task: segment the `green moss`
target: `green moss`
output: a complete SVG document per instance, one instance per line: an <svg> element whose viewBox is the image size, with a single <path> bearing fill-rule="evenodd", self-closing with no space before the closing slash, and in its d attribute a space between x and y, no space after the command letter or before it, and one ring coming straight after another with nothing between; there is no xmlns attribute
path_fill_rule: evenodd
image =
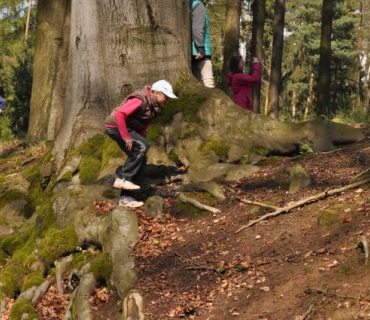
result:
<svg viewBox="0 0 370 320"><path fill-rule="evenodd" d="M102 192L102 196L107 199L114 199L116 198L116 194L112 189L108 189Z"/></svg>
<svg viewBox="0 0 370 320"><path fill-rule="evenodd" d="M153 142L158 141L158 137L162 134L164 127L172 122L175 115L179 113L183 113L184 120L193 123L199 123L200 120L197 114L200 105L205 101L207 97L200 97L196 94L191 92L183 92L180 99L170 99L166 106L162 108L158 116L154 120L151 125L148 129L146 137L148 141Z"/></svg>
<svg viewBox="0 0 370 320"><path fill-rule="evenodd" d="M108 253L100 253L91 263L90 271L94 274L94 275L97 280L104 280L104 282L109 286L110 282L111 275L113 271L113 265L111 261Z"/></svg>
<svg viewBox="0 0 370 320"><path fill-rule="evenodd" d="M261 160L259 164L262 166L263 165L274 165L279 163L280 162L280 158L276 156L270 156L272 157L268 157L262 160Z"/></svg>
<svg viewBox="0 0 370 320"><path fill-rule="evenodd" d="M147 131L146 138L149 141L153 142L158 141L159 138L162 133L162 126L159 124L154 124L150 126Z"/></svg>
<svg viewBox="0 0 370 320"><path fill-rule="evenodd" d="M73 252L79 244L78 237L73 226L70 226L64 229L60 229L50 228L46 233L44 240L40 243L39 250L40 255L44 260L47 266L51 264L58 258L69 252Z"/></svg>
<svg viewBox="0 0 370 320"><path fill-rule="evenodd" d="M249 153L252 153L263 156L267 156L269 154L269 150L265 148L258 146L255 146L251 147L249 151L251 152Z"/></svg>
<svg viewBox="0 0 370 320"><path fill-rule="evenodd" d="M13 201L24 199L24 200L28 201L28 197L24 194L19 191L15 190L11 190L9 191L4 193L0 198L0 210L7 204Z"/></svg>
<svg viewBox="0 0 370 320"><path fill-rule="evenodd" d="M28 319L32 320L36 319L39 319L38 315L36 311L31 302L26 299L22 298L18 298L15 302L11 307L9 320L19 320L25 318L21 316L25 315L23 314L28 314L27 320Z"/></svg>
<svg viewBox="0 0 370 320"><path fill-rule="evenodd" d="M45 279L44 278L43 273L39 270L25 276L23 282L21 289L22 292L34 286L38 287L40 285L44 282Z"/></svg>
<svg viewBox="0 0 370 320"><path fill-rule="evenodd" d="M7 225L6 218L2 215L0 215L0 226L4 226Z"/></svg>
<svg viewBox="0 0 370 320"><path fill-rule="evenodd" d="M42 234L44 232L50 228L51 227L55 227L57 223L56 216L52 208L52 201L50 200L51 201L46 201L40 205L40 207L38 211L38 215L36 219L36 231Z"/></svg>
<svg viewBox="0 0 370 320"><path fill-rule="evenodd" d="M35 211L37 206L42 206L45 204L50 204L52 195L52 191L48 188L44 191L41 187L42 183L42 177L40 176L39 178L33 181L32 182L28 193L30 200L30 201L27 207L28 215L29 218Z"/></svg>
<svg viewBox="0 0 370 320"><path fill-rule="evenodd" d="M22 177L31 182L41 177L40 171L40 167L43 166L43 165L51 162L52 154L52 148L50 148L48 152L49 153L46 153L40 161L37 161L35 165L29 167L25 170L22 173Z"/></svg>
<svg viewBox="0 0 370 320"><path fill-rule="evenodd" d="M107 136L105 142L103 146L102 161L102 165L103 167L108 164L108 163L111 158L119 158L124 156L124 154L115 141L108 137Z"/></svg>
<svg viewBox="0 0 370 320"><path fill-rule="evenodd" d="M328 211L322 211L318 218L318 225L322 228L327 229L334 225L338 220L338 218L336 214L332 212Z"/></svg>
<svg viewBox="0 0 370 320"><path fill-rule="evenodd" d="M17 292L18 292L20 288L20 284L23 278L24 273L24 269L21 266L19 262L15 261L11 261L7 263L6 267L2 270L0 274L1 292L5 294L6 296L10 297L14 297L16 293Z"/></svg>
<svg viewBox="0 0 370 320"><path fill-rule="evenodd" d="M97 134L90 139L85 143L75 150L72 154L79 154L83 156L89 156L97 159L101 159L102 157L102 152L105 141L105 136L101 134Z"/></svg>
<svg viewBox="0 0 370 320"><path fill-rule="evenodd" d="M72 181L73 173L70 171L66 171L63 175L63 176L58 179L58 182L68 182Z"/></svg>
<svg viewBox="0 0 370 320"><path fill-rule="evenodd" d="M7 253L2 249L0 249L0 266L2 266L6 264L7 260L9 257Z"/></svg>
<svg viewBox="0 0 370 320"><path fill-rule="evenodd" d="M216 140L210 140L206 142L205 143L202 147L201 151L205 153L205 154L209 154L212 151L216 153L216 155L222 158L227 158L227 157L229 150L229 146L227 146L221 143L220 141Z"/></svg>
<svg viewBox="0 0 370 320"><path fill-rule="evenodd" d="M72 151L68 156L69 158L75 155L81 155L81 161L79 167L80 177L82 182L89 183L95 181L98 175L101 165L103 158L103 154L104 146L106 143L106 136L101 134L97 134L90 139L85 143L78 148ZM67 181L71 181L73 173L68 173L66 177L62 177Z"/></svg>
<svg viewBox="0 0 370 320"><path fill-rule="evenodd" d="M204 217L209 215L211 213L207 212L209 211L201 210L191 205L181 202L182 201L178 199L177 202L177 206L180 212L184 215L191 217Z"/></svg>
<svg viewBox="0 0 370 320"><path fill-rule="evenodd" d="M175 153L171 152L172 153L168 154L168 159L173 162L177 162L179 159L177 155Z"/></svg>
<svg viewBox="0 0 370 320"><path fill-rule="evenodd" d="M80 172L80 177L81 181L86 183L90 183L96 180L98 176L100 168L101 163L100 160L89 156L82 158L79 168Z"/></svg>
<svg viewBox="0 0 370 320"><path fill-rule="evenodd" d="M8 255L13 255L16 250L23 247L26 243L28 239L29 235L25 233L21 234L13 234L6 237L2 239L1 244L1 249L5 251Z"/></svg>
<svg viewBox="0 0 370 320"><path fill-rule="evenodd" d="M299 154L309 154L314 153L313 148L312 150L312 145L308 143L304 143L299 146Z"/></svg>

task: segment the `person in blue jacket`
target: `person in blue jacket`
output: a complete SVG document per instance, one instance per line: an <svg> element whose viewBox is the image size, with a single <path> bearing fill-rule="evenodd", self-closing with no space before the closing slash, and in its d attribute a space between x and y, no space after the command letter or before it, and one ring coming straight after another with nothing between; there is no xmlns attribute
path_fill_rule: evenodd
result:
<svg viewBox="0 0 370 320"><path fill-rule="evenodd" d="M214 81L211 58L212 58L212 49L210 36L209 21L207 12L202 0L190 0L191 10L191 23L192 45L192 72L197 79L203 82L204 86L211 88L214 88Z"/></svg>
<svg viewBox="0 0 370 320"><path fill-rule="evenodd" d="M6 101L1 95L0 98L0 115L3 115L4 111L6 108Z"/></svg>

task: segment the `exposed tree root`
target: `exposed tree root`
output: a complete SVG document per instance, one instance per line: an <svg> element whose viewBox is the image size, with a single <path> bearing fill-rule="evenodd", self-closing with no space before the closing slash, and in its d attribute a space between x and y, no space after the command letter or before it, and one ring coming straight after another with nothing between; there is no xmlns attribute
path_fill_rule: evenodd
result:
<svg viewBox="0 0 370 320"><path fill-rule="evenodd" d="M330 189L307 198L303 199L285 207L279 208L274 211L275 212L268 213L254 220L252 220L247 224L238 229L235 233L237 233L258 223L262 221L270 218L275 217L283 213L286 213L290 211L295 208L300 207L308 203L314 202L332 195L338 194L344 191L355 188L362 185L370 182L370 177L361 181L355 182L339 188Z"/></svg>
<svg viewBox="0 0 370 320"><path fill-rule="evenodd" d="M198 201L194 199L192 199L186 196L182 193L179 193L178 198L179 196L180 201L182 201L184 203L189 204L199 209L209 211L213 213L218 213L222 212L218 209L204 204L203 204Z"/></svg>

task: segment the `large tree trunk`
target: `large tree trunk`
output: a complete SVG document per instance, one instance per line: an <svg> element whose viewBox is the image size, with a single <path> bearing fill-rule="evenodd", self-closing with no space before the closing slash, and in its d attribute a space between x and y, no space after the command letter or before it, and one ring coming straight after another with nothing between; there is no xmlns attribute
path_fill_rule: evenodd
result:
<svg viewBox="0 0 370 320"><path fill-rule="evenodd" d="M70 1L64 0L57 1L43 0L39 0L37 14L37 32L32 92L30 114L30 120L28 134L31 139L41 139L54 140L56 132L60 125L62 113L63 113L66 82L62 80L67 77L67 68L61 67L68 58L70 20Z"/></svg>
<svg viewBox="0 0 370 320"><path fill-rule="evenodd" d="M67 150L78 145L93 134L101 131L105 116L134 88L148 84L163 78L175 84L183 70L188 70L189 58L189 26L188 3L181 0L166 0L155 2L144 0L119 0L106 3L94 0L67 1L53 0L42 0L38 2L39 26L32 98L29 137L33 139L52 139L56 137L54 150L57 165L60 166Z"/></svg>

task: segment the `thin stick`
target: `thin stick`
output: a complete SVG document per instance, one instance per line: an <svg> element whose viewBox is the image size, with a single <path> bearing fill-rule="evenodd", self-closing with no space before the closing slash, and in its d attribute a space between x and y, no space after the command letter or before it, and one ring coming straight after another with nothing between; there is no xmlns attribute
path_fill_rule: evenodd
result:
<svg viewBox="0 0 370 320"><path fill-rule="evenodd" d="M237 196L237 200L238 200L244 203L249 204L257 205L262 207L269 208L276 210L280 208L272 205L271 205L259 202L249 200L238 197Z"/></svg>
<svg viewBox="0 0 370 320"><path fill-rule="evenodd" d="M301 320L305 320L312 312L314 308L314 304L312 303L311 303L308 309L302 316Z"/></svg>
<svg viewBox="0 0 370 320"><path fill-rule="evenodd" d="M330 297L338 298L343 299L347 299L360 300L361 297L357 297L346 295L341 295L331 292L327 291L329 290L324 290L316 288L308 288L304 290L304 293L309 294L318 294Z"/></svg>

